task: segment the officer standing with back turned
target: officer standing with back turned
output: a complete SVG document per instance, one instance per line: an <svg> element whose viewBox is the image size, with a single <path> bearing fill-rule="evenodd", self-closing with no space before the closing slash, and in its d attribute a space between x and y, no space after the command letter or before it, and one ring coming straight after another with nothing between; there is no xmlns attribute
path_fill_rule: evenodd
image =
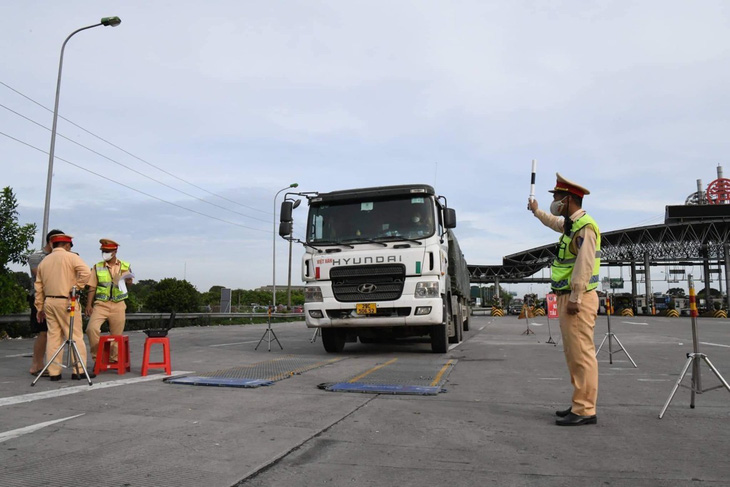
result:
<svg viewBox="0 0 730 487"><path fill-rule="evenodd" d="M558 172L556 185L552 191L553 197L549 214L539 209L537 200L528 200L528 209L545 225L560 233L557 254L551 269L551 286L557 297L558 312L566 359L574 389L571 408L556 411L556 424L563 426L597 424L596 407L598 384L598 364L595 356L594 331L599 301L596 290L599 280L601 237L597 222L582 209L582 198L590 192L585 188L564 178Z"/></svg>
<svg viewBox="0 0 730 487"><path fill-rule="evenodd" d="M74 336L69 338L71 293L73 287L80 291L86 284L90 275L88 266L76 253L70 252L73 244L71 235L57 234L50 237L50 241L53 248L52 252L40 262L36 273L35 290L35 304L38 322L46 320L48 330L47 335L46 356L50 358L62 345L66 338L74 341L80 355L79 359L86 363L86 349L81 325L74 327ZM59 354L48 367L51 382L61 380L62 354ZM79 380L86 376L78 363L78 368L72 372L72 379Z"/></svg>

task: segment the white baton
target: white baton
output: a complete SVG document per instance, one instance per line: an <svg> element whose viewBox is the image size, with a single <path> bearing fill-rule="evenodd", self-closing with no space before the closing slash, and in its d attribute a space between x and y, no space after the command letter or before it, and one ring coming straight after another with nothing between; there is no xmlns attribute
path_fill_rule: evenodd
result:
<svg viewBox="0 0 730 487"><path fill-rule="evenodd" d="M532 161L531 180L530 191L530 195L529 199L532 201L534 200L535 192L536 172L536 168L537 162L534 158Z"/></svg>

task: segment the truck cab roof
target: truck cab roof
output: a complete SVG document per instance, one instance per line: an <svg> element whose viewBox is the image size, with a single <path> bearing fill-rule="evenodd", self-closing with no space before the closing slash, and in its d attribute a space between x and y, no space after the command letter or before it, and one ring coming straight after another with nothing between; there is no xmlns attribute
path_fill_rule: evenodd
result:
<svg viewBox="0 0 730 487"><path fill-rule="evenodd" d="M319 204L333 202L340 202L367 199L375 199L386 198L396 196L419 195L435 196L435 191L432 186L424 184L412 184L408 185L398 185L351 189L335 191L327 193L321 193L309 199L309 204Z"/></svg>

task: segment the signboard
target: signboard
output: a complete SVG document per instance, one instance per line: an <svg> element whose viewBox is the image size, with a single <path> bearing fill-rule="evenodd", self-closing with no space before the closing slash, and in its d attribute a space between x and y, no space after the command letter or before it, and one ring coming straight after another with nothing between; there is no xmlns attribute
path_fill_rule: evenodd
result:
<svg viewBox="0 0 730 487"><path fill-rule="evenodd" d="M613 289L622 289L624 286L624 282L623 278L612 278L608 281L610 281L610 288Z"/></svg>
<svg viewBox="0 0 730 487"><path fill-rule="evenodd" d="M231 313L231 288L221 288L220 313Z"/></svg>
<svg viewBox="0 0 730 487"><path fill-rule="evenodd" d="M548 318L558 319L557 300L557 295L552 293L546 295Z"/></svg>

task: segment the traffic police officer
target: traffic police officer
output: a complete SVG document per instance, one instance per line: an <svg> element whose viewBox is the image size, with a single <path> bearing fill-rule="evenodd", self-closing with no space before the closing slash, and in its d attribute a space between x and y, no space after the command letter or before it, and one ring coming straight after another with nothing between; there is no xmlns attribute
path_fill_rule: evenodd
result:
<svg viewBox="0 0 730 487"><path fill-rule="evenodd" d="M100 329L105 320L109 321L110 334L115 335L121 335L125 327L126 312L127 286L132 284L133 276L130 263L117 259L118 242L108 239L100 239L102 256L103 260L96 264L92 269L91 277L88 284L89 288L85 313L90 317L86 331L89 341L92 357L96 359L100 336ZM118 359L116 343L113 343L110 353L110 361L114 362Z"/></svg>
<svg viewBox="0 0 730 487"><path fill-rule="evenodd" d="M70 316L69 310L70 300L70 294L74 286L79 290L83 289L90 276L89 267L76 253L70 252L73 245L71 236L64 234L58 234L50 237L50 241L53 248L52 252L40 262L37 270L35 284L35 304L38 321L46 320L48 329L47 335L46 356L51 357L62 345L69 336ZM85 365L87 357L81 322L74 329L73 336L69 338L75 341L81 360ZM61 380L62 360L62 354L58 354L48 368L51 381ZM72 379L79 380L85 377L83 370L79 364L77 369L72 372Z"/></svg>
<svg viewBox="0 0 730 487"><path fill-rule="evenodd" d="M599 301L596 290L599 280L601 236L597 223L582 208L582 198L591 193L585 188L564 178L558 172L556 185L552 191L553 197L549 214L539 209L537 200L528 200L528 208L545 225L560 233L557 255L552 265L551 286L557 296L558 312L566 359L574 390L571 407L566 410L556 411L558 425L569 426L592 424L597 423L596 406L598 386L598 364L595 356L594 331Z"/></svg>

